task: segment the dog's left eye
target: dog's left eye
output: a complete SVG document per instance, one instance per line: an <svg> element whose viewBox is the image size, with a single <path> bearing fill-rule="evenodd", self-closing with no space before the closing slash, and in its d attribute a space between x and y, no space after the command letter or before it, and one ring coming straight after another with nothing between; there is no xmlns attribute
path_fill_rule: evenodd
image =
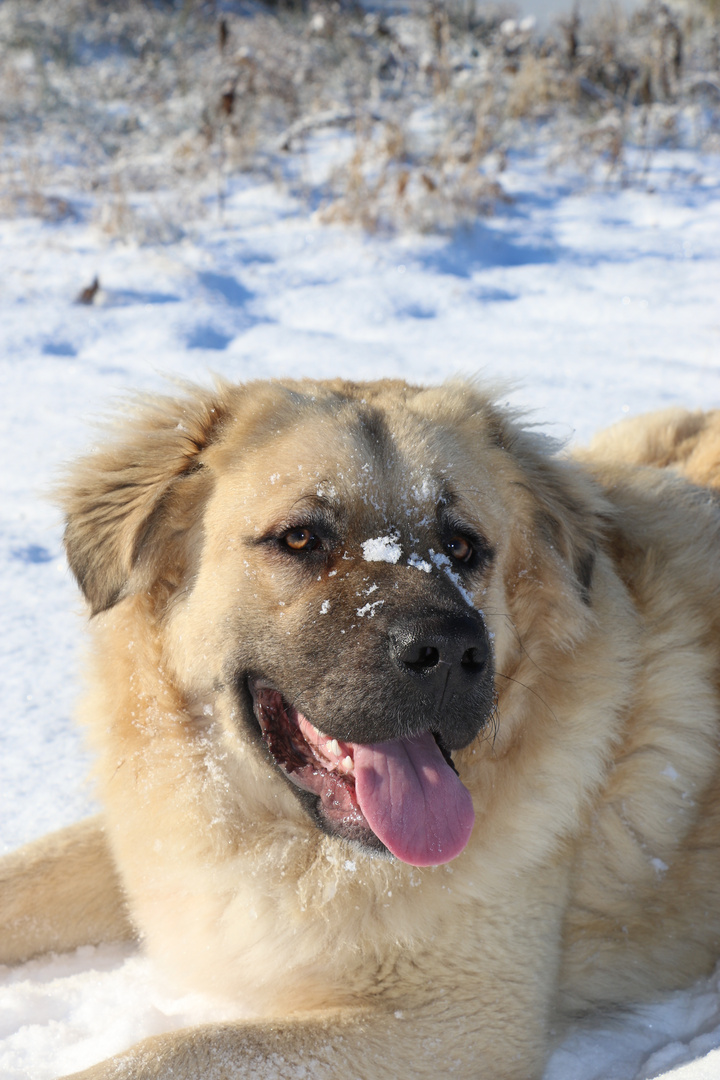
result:
<svg viewBox="0 0 720 1080"><path fill-rule="evenodd" d="M446 552L457 562L468 563L472 560L475 550L473 545L466 537L459 534L454 534L444 545Z"/></svg>
<svg viewBox="0 0 720 1080"><path fill-rule="evenodd" d="M319 546L320 540L309 528L301 527L290 530L283 535L281 539L285 546L293 552L305 552L314 550Z"/></svg>

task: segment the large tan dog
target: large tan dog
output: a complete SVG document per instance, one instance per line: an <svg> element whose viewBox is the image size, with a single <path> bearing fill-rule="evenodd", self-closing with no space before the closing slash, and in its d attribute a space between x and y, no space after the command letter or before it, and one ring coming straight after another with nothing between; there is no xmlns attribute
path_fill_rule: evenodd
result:
<svg viewBox="0 0 720 1080"><path fill-rule="evenodd" d="M93 612L94 664L83 715L97 754L103 816L29 846L2 863L0 960L13 963L44 951L136 935L178 983L251 1004L258 1021L208 1025L152 1038L81 1074L83 1078L254 1078L531 1080L540 1076L561 1018L654 996L710 971L720 949L720 513L712 487L720 487L720 414L667 413L611 429L578 461L565 460L471 385L417 389L398 382L354 383L229 384L141 404L102 448L77 465L64 491L68 558Z"/></svg>

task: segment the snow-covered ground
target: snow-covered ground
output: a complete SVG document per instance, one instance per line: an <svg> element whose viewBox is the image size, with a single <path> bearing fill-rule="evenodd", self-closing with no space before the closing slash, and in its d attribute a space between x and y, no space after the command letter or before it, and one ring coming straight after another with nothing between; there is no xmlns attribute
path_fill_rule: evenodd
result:
<svg viewBox="0 0 720 1080"><path fill-rule="evenodd" d="M58 515L46 495L63 464L94 438L93 424L127 388L160 389L168 375L205 381L213 371L238 380L282 374L371 378L393 375L428 383L462 372L506 385L503 394L522 404L554 435L583 442L597 428L630 414L673 404L720 407L720 160L688 152L657 152L645 187L630 189L591 188L571 174L545 172L541 156L513 156L502 183L514 200L457 238L375 237L317 224L303 207L271 185L243 179L231 185L222 215L209 197L206 216L186 222L183 235L164 245L137 247L109 240L93 225L85 196L75 199L78 216L55 224L20 218L0 222L0 407L5 455L0 542L0 668L4 720L0 728L0 851L88 813L93 799L84 779L89 766L70 719L78 687L83 623L78 595L63 562ZM89 1065L148 1034L225 1013L221 1005L178 994L133 950L104 947L33 962L15 971L0 969L0 1078L42 1080ZM720 976L652 1008L577 1029L559 1046L545 1080L632 1080L661 1075L691 1080L720 1076ZM74 297L98 275L101 287L92 306L77 305ZM157 216L163 196L146 196Z"/></svg>

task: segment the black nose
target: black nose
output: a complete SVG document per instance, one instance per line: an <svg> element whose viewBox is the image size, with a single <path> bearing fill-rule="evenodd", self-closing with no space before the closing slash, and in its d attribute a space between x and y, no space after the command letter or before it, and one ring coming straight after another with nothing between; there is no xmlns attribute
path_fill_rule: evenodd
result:
<svg viewBox="0 0 720 1080"><path fill-rule="evenodd" d="M439 698L436 707L441 708L452 696L471 690L485 670L489 654L489 645L484 624L480 616L441 613L422 617L408 619L395 623L389 630L390 653L395 663L406 676L423 686L425 691Z"/></svg>

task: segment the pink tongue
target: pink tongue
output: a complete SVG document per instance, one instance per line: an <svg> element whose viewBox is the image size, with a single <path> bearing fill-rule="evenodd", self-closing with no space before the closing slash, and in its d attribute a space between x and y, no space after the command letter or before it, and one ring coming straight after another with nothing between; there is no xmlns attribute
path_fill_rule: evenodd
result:
<svg viewBox="0 0 720 1080"><path fill-rule="evenodd" d="M474 812L470 794L446 762L432 734L427 732L420 736L375 744L353 744L356 793L359 806L372 830L396 857L412 865L423 866L442 864L455 858L466 847L474 822Z"/></svg>

